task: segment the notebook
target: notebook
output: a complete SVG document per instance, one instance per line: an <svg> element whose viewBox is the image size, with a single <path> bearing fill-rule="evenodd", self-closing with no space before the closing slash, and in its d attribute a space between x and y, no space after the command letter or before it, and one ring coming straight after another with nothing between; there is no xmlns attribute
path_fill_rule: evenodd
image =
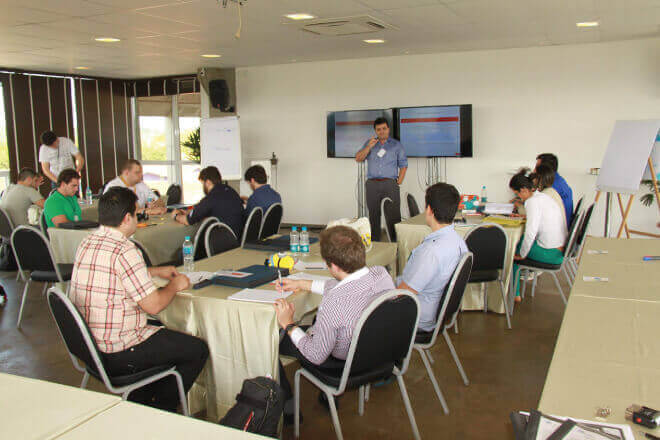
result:
<svg viewBox="0 0 660 440"><path fill-rule="evenodd" d="M266 239L253 242L246 242L243 247L246 249L259 250L273 252L282 252L290 250L290 240L289 235L285 235L280 237L270 239ZM315 237L310 237L310 245L315 243L319 241L319 239Z"/></svg>

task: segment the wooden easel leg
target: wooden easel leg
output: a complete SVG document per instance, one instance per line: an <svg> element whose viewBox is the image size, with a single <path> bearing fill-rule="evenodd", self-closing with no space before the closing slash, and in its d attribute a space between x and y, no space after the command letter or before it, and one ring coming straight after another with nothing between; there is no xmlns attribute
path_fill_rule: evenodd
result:
<svg viewBox="0 0 660 440"><path fill-rule="evenodd" d="M622 222L617 235L617 238L620 238L624 229L627 225L627 218L631 209L634 198L634 194L631 194L625 212L623 215Z"/></svg>
<svg viewBox="0 0 660 440"><path fill-rule="evenodd" d="M619 203L620 211L623 219L624 211L623 205L620 193L617 193L618 205ZM629 230L627 224L625 224L625 230L627 238L630 238L630 235Z"/></svg>
<svg viewBox="0 0 660 440"><path fill-rule="evenodd" d="M598 191L596 193L594 204L597 204L601 193L602 192Z"/></svg>

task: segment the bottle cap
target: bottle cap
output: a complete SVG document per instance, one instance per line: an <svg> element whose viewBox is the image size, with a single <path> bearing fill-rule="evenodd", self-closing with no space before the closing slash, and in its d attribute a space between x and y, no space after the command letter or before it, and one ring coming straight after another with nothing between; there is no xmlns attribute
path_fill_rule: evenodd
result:
<svg viewBox="0 0 660 440"><path fill-rule="evenodd" d="M486 186L484 185L483 184L482 189L486 189Z"/></svg>
<svg viewBox="0 0 660 440"><path fill-rule="evenodd" d="M190 240L190 236L185 236L185 240L189 241Z"/></svg>
<svg viewBox="0 0 660 440"><path fill-rule="evenodd" d="M307 227L305 226L303 226L302 229L302 231L307 231Z"/></svg>
<svg viewBox="0 0 660 440"><path fill-rule="evenodd" d="M295 226L293 226L292 229L292 231L297 231L297 227Z"/></svg>

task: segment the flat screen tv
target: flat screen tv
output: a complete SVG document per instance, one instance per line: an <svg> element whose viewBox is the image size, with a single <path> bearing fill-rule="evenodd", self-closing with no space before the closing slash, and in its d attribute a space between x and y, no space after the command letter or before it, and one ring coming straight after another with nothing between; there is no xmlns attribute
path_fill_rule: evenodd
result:
<svg viewBox="0 0 660 440"><path fill-rule="evenodd" d="M378 109L376 110L360 110L328 112L327 117L327 157L332 158L354 158L356 153L360 150L366 141L375 135L373 124L374 120L379 117L384 117L388 120L390 127L393 127L393 109ZM391 130L391 136L395 135Z"/></svg>
<svg viewBox="0 0 660 440"><path fill-rule="evenodd" d="M408 157L472 157L472 105L453 105L395 108L395 118L396 122L395 131L406 152Z"/></svg>

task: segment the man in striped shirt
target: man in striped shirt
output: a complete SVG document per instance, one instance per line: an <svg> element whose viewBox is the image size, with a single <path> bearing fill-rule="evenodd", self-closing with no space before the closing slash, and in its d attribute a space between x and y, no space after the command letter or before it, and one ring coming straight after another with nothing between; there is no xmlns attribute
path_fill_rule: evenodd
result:
<svg viewBox="0 0 660 440"><path fill-rule="evenodd" d="M190 284L188 278L173 267L157 267L147 268L141 253L128 238L135 232L137 225L136 213L137 195L127 188L116 187L110 189L102 195L99 201L99 221L102 226L84 239L77 249L69 296L80 312L97 344L106 369L111 377L134 374L151 368L165 365L174 366L181 375L186 393L204 366L209 354L206 342L192 336L147 324L147 313L157 314L168 306L177 292L188 288ZM129 393L128 400L175 412L179 402L178 390L173 375ZM157 289L152 280L153 275L169 280L166 286Z"/></svg>
<svg viewBox="0 0 660 440"><path fill-rule="evenodd" d="M297 326L293 319L295 309L294 305L284 300L278 300L275 305L278 322L286 334L280 345L280 354L297 357L303 366L307 363L330 369L341 369L348 353L355 326L366 307L376 298L385 292L395 288L393 281L386 269L380 266L367 268L365 248L360 237L355 230L345 226L337 226L322 231L320 238L321 254L335 280L323 281L293 280L283 279L281 289L288 291L306 290L323 295L313 326L306 328ZM292 396L291 387L280 363L280 380L289 401ZM291 406L290 402L285 407L285 416Z"/></svg>

